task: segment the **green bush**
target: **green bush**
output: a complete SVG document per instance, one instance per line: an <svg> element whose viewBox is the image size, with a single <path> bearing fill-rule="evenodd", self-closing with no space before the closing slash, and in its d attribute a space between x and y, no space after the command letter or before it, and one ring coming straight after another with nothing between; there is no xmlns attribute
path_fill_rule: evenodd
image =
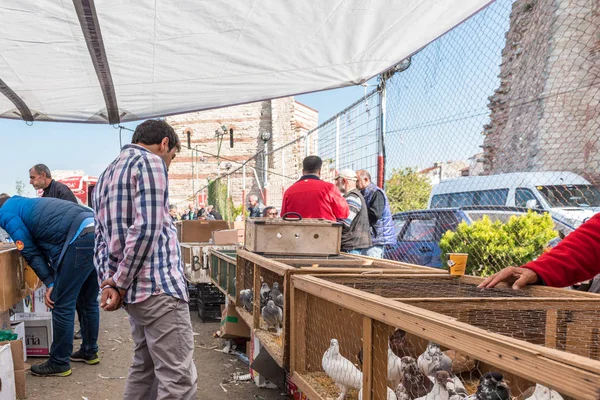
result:
<svg viewBox="0 0 600 400"><path fill-rule="evenodd" d="M222 215L224 220L229 221L234 221L234 207L233 202L231 198L227 198L227 187L226 183L220 181L222 180L218 178L214 180L209 182L208 189L208 204L214 205L215 209Z"/></svg>
<svg viewBox="0 0 600 400"><path fill-rule="evenodd" d="M416 169L408 168L402 169L394 169L390 177L386 182L386 193L389 200L391 209L393 213L421 209L426 209L430 193L432 188L428 178L424 175L418 173Z"/></svg>
<svg viewBox="0 0 600 400"><path fill-rule="evenodd" d="M449 231L444 234L439 243L442 253L442 261L446 266L447 253L469 253L466 274L481 276L489 276L508 266L519 266L533 260L541 255L549 241L557 236L551 216L547 213L541 214L530 212L524 215L511 216L507 223L499 221L492 222L487 215L469 225L464 222L460 223L455 232Z"/></svg>

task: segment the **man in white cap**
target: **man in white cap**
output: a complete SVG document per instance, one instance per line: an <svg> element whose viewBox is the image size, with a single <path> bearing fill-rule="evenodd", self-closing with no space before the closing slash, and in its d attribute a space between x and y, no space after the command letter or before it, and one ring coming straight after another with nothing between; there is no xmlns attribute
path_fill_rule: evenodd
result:
<svg viewBox="0 0 600 400"><path fill-rule="evenodd" d="M348 253L355 254L360 254L363 250L371 247L372 243L368 213L368 209L363 196L357 188L357 176L356 172L350 169L343 169L338 174L336 178L336 185L347 201L350 213L348 217L339 221L343 223L342 232L342 239L341 250Z"/></svg>

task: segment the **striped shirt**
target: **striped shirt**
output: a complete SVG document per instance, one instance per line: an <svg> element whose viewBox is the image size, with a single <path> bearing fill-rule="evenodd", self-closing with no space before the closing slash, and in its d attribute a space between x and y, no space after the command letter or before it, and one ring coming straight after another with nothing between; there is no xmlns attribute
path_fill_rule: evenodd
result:
<svg viewBox="0 0 600 400"><path fill-rule="evenodd" d="M100 176L94 192L93 206L95 213L95 264L100 281L112 277L119 288L126 288L125 303L139 303L154 295L163 293L188 302L188 293L184 275L176 229L168 210L168 176L166 166L162 159L141 146L131 144L124 146L120 154Z"/></svg>
<svg viewBox="0 0 600 400"><path fill-rule="evenodd" d="M341 222L348 227L350 227L354 219L360 211L362 206L361 201L357 194L353 193L348 193L344 195L344 197L348 204L350 212L348 217L340 221Z"/></svg>

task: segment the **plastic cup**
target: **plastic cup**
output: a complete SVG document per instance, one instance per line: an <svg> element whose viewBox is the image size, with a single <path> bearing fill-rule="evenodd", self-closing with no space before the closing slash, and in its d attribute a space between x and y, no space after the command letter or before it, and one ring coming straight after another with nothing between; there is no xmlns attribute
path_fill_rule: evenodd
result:
<svg viewBox="0 0 600 400"><path fill-rule="evenodd" d="M450 271L450 275L455 276L462 276L465 274L468 257L468 254L464 253L448 253L448 259L447 263Z"/></svg>

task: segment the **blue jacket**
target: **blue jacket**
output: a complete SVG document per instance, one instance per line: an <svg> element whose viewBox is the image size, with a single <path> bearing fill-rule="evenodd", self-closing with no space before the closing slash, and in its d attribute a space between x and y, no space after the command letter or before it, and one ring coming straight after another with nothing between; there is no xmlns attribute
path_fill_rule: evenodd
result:
<svg viewBox="0 0 600 400"><path fill-rule="evenodd" d="M66 249L75 236L80 226L84 220L93 216L93 212L87 208L68 201L52 198L27 198L15 196L6 201L0 209L0 225L11 237L18 247L23 247L20 251L27 262L46 286L53 283Z"/></svg>
<svg viewBox="0 0 600 400"><path fill-rule="evenodd" d="M361 191L364 197L366 203L369 209L369 217L371 225L372 242L373 246L395 245L397 238L388 199L383 190L371 182L366 188ZM375 207L374 198L376 193L381 193L379 199L383 199L377 207ZM375 217L376 221L371 220L373 212L380 214L379 218ZM376 211L372 209L380 207L381 209Z"/></svg>

